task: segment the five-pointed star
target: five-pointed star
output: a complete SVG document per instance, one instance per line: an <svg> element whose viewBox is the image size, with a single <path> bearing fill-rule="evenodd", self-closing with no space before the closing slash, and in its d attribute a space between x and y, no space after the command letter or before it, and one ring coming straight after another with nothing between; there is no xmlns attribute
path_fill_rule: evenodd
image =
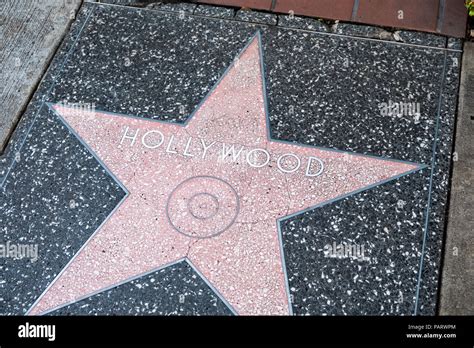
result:
<svg viewBox="0 0 474 348"><path fill-rule="evenodd" d="M90 149L128 193L126 197L41 297L30 313L37 314L73 301L181 259L187 259L237 314L291 314L279 229L279 219L286 216L417 170L419 165L274 141L268 135L260 35L256 35L249 43L185 125L129 117L94 111L81 112L59 105L52 106L67 125ZM232 145L235 151L227 152Z"/></svg>

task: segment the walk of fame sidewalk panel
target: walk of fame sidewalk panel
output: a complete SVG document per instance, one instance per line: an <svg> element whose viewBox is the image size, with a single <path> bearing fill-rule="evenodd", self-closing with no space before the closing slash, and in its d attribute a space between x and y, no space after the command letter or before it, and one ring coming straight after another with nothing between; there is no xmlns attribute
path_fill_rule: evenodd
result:
<svg viewBox="0 0 474 348"><path fill-rule="evenodd" d="M255 199L255 212L260 201L269 206L267 218L229 209L227 213L237 215L219 236L182 242L183 254L145 271L55 308L43 308L50 314L167 314L200 315L252 314L341 315L383 314L402 315L435 313L448 192L451 153L461 52L457 51L385 42L202 16L86 3L33 97L7 149L0 159L0 236L5 243L38 245L38 260L1 258L0 314L24 315L45 298L63 272L97 237L132 195L127 185L133 178L117 176L99 151L69 125L52 105L80 105L112 118L126 117L129 124L143 120L164 127L190 125L182 130L200 138L222 123L229 126L231 119L217 119L211 128L191 128L193 118L204 114L214 118L221 110L212 106L212 96L233 86L224 76L240 65L246 67L243 53L257 41L261 66L249 65L249 77L257 67L261 77L248 86L261 88L261 100L249 92L241 107L252 111L252 99L262 103L251 112L263 111L263 123L235 122L235 134L220 134L239 143L254 131L263 147L270 152L274 143L307 156L316 154L325 161L337 157L354 167L350 180L336 182L337 171L316 189L322 198L305 210L305 203L292 203L291 195L313 202L298 185L306 179L304 170L295 174L297 185L288 187L286 175L281 183L268 173L269 188L288 190L288 201L272 211L277 196L253 187L250 170L235 174ZM263 256L261 269L280 279L268 288L279 294L253 294L251 284L240 279L247 275L228 275L235 287L220 278L220 273L201 260L225 264L226 260L207 254L236 248L231 233L250 234L258 232L261 237L238 245L244 265L246 254L257 255L259 250L279 257L267 264ZM170 172L180 183L191 177L210 175L226 164L193 163L191 172ZM384 115L380 108L398 102L418 104L420 115ZM330 257L327 246L352 245L364 250L364 257ZM157 208L157 219L175 219ZM186 240L186 229L168 237ZM270 226L278 232L275 236L259 233ZM213 250L220 245L215 240L226 241L224 250ZM258 249L259 243L272 245L270 249ZM123 157L124 166L137 163ZM214 228L202 224L201 233ZM274 211L279 220L268 221ZM115 253L128 252L116 247ZM269 162L277 167L276 158Z"/></svg>

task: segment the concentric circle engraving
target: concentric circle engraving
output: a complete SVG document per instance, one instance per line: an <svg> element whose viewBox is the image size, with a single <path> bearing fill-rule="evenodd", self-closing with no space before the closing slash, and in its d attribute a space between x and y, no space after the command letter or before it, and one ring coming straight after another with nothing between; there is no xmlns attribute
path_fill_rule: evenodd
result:
<svg viewBox="0 0 474 348"><path fill-rule="evenodd" d="M228 183L220 178L209 176L195 176L184 181L175 188L170 195L167 202L166 211L170 224L179 232L189 237L201 239L214 237L220 234L229 228L234 222L239 212L239 198L234 188Z"/></svg>
<svg viewBox="0 0 474 348"><path fill-rule="evenodd" d="M211 194L202 192L196 194L189 199L188 204L188 208L192 216L198 219L209 219L216 215L219 209L219 202L217 197Z"/></svg>

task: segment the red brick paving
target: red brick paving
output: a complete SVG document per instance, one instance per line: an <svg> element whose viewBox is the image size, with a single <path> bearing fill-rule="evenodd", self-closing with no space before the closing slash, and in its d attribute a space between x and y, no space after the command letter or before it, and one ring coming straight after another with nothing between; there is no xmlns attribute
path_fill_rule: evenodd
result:
<svg viewBox="0 0 474 348"><path fill-rule="evenodd" d="M274 12L284 13L288 13L294 10L294 14L318 17L323 18L328 18L349 21L351 18L354 5L354 0L300 0L298 1L276 1L276 5L273 9Z"/></svg>
<svg viewBox="0 0 474 348"><path fill-rule="evenodd" d="M454 37L465 37L467 18L467 10L464 5L464 0L272 0L195 0L195 2L238 7L245 7L262 10L273 11L279 13L288 13L293 10L295 14L327 19L349 21L375 25L431 32ZM398 17L402 14L398 11L403 11L403 18Z"/></svg>
<svg viewBox="0 0 474 348"><path fill-rule="evenodd" d="M427 1L413 0L360 0L359 7L355 19L358 22L369 24L403 28L434 32L436 31L439 5L439 0L431 0Z"/></svg>
<svg viewBox="0 0 474 348"><path fill-rule="evenodd" d="M439 32L449 36L460 37L465 37L466 25L468 14L466 8L463 3L463 1L449 0L445 0L444 19L439 29L438 27Z"/></svg>

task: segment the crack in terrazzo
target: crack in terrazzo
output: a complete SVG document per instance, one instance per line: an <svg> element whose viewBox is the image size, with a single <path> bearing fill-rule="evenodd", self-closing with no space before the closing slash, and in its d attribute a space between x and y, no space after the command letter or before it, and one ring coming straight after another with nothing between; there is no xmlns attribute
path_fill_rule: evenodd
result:
<svg viewBox="0 0 474 348"><path fill-rule="evenodd" d="M189 259L189 255L191 251L192 247L200 241L201 241L201 239L197 239L193 241L188 245L187 253L186 251L185 256L186 257L184 258Z"/></svg>
<svg viewBox="0 0 474 348"><path fill-rule="evenodd" d="M292 202L291 196L289 188L288 176L284 176L286 185L285 186L286 192L287 190L288 198L288 202ZM290 215L290 204L288 204L285 215L286 216Z"/></svg>

